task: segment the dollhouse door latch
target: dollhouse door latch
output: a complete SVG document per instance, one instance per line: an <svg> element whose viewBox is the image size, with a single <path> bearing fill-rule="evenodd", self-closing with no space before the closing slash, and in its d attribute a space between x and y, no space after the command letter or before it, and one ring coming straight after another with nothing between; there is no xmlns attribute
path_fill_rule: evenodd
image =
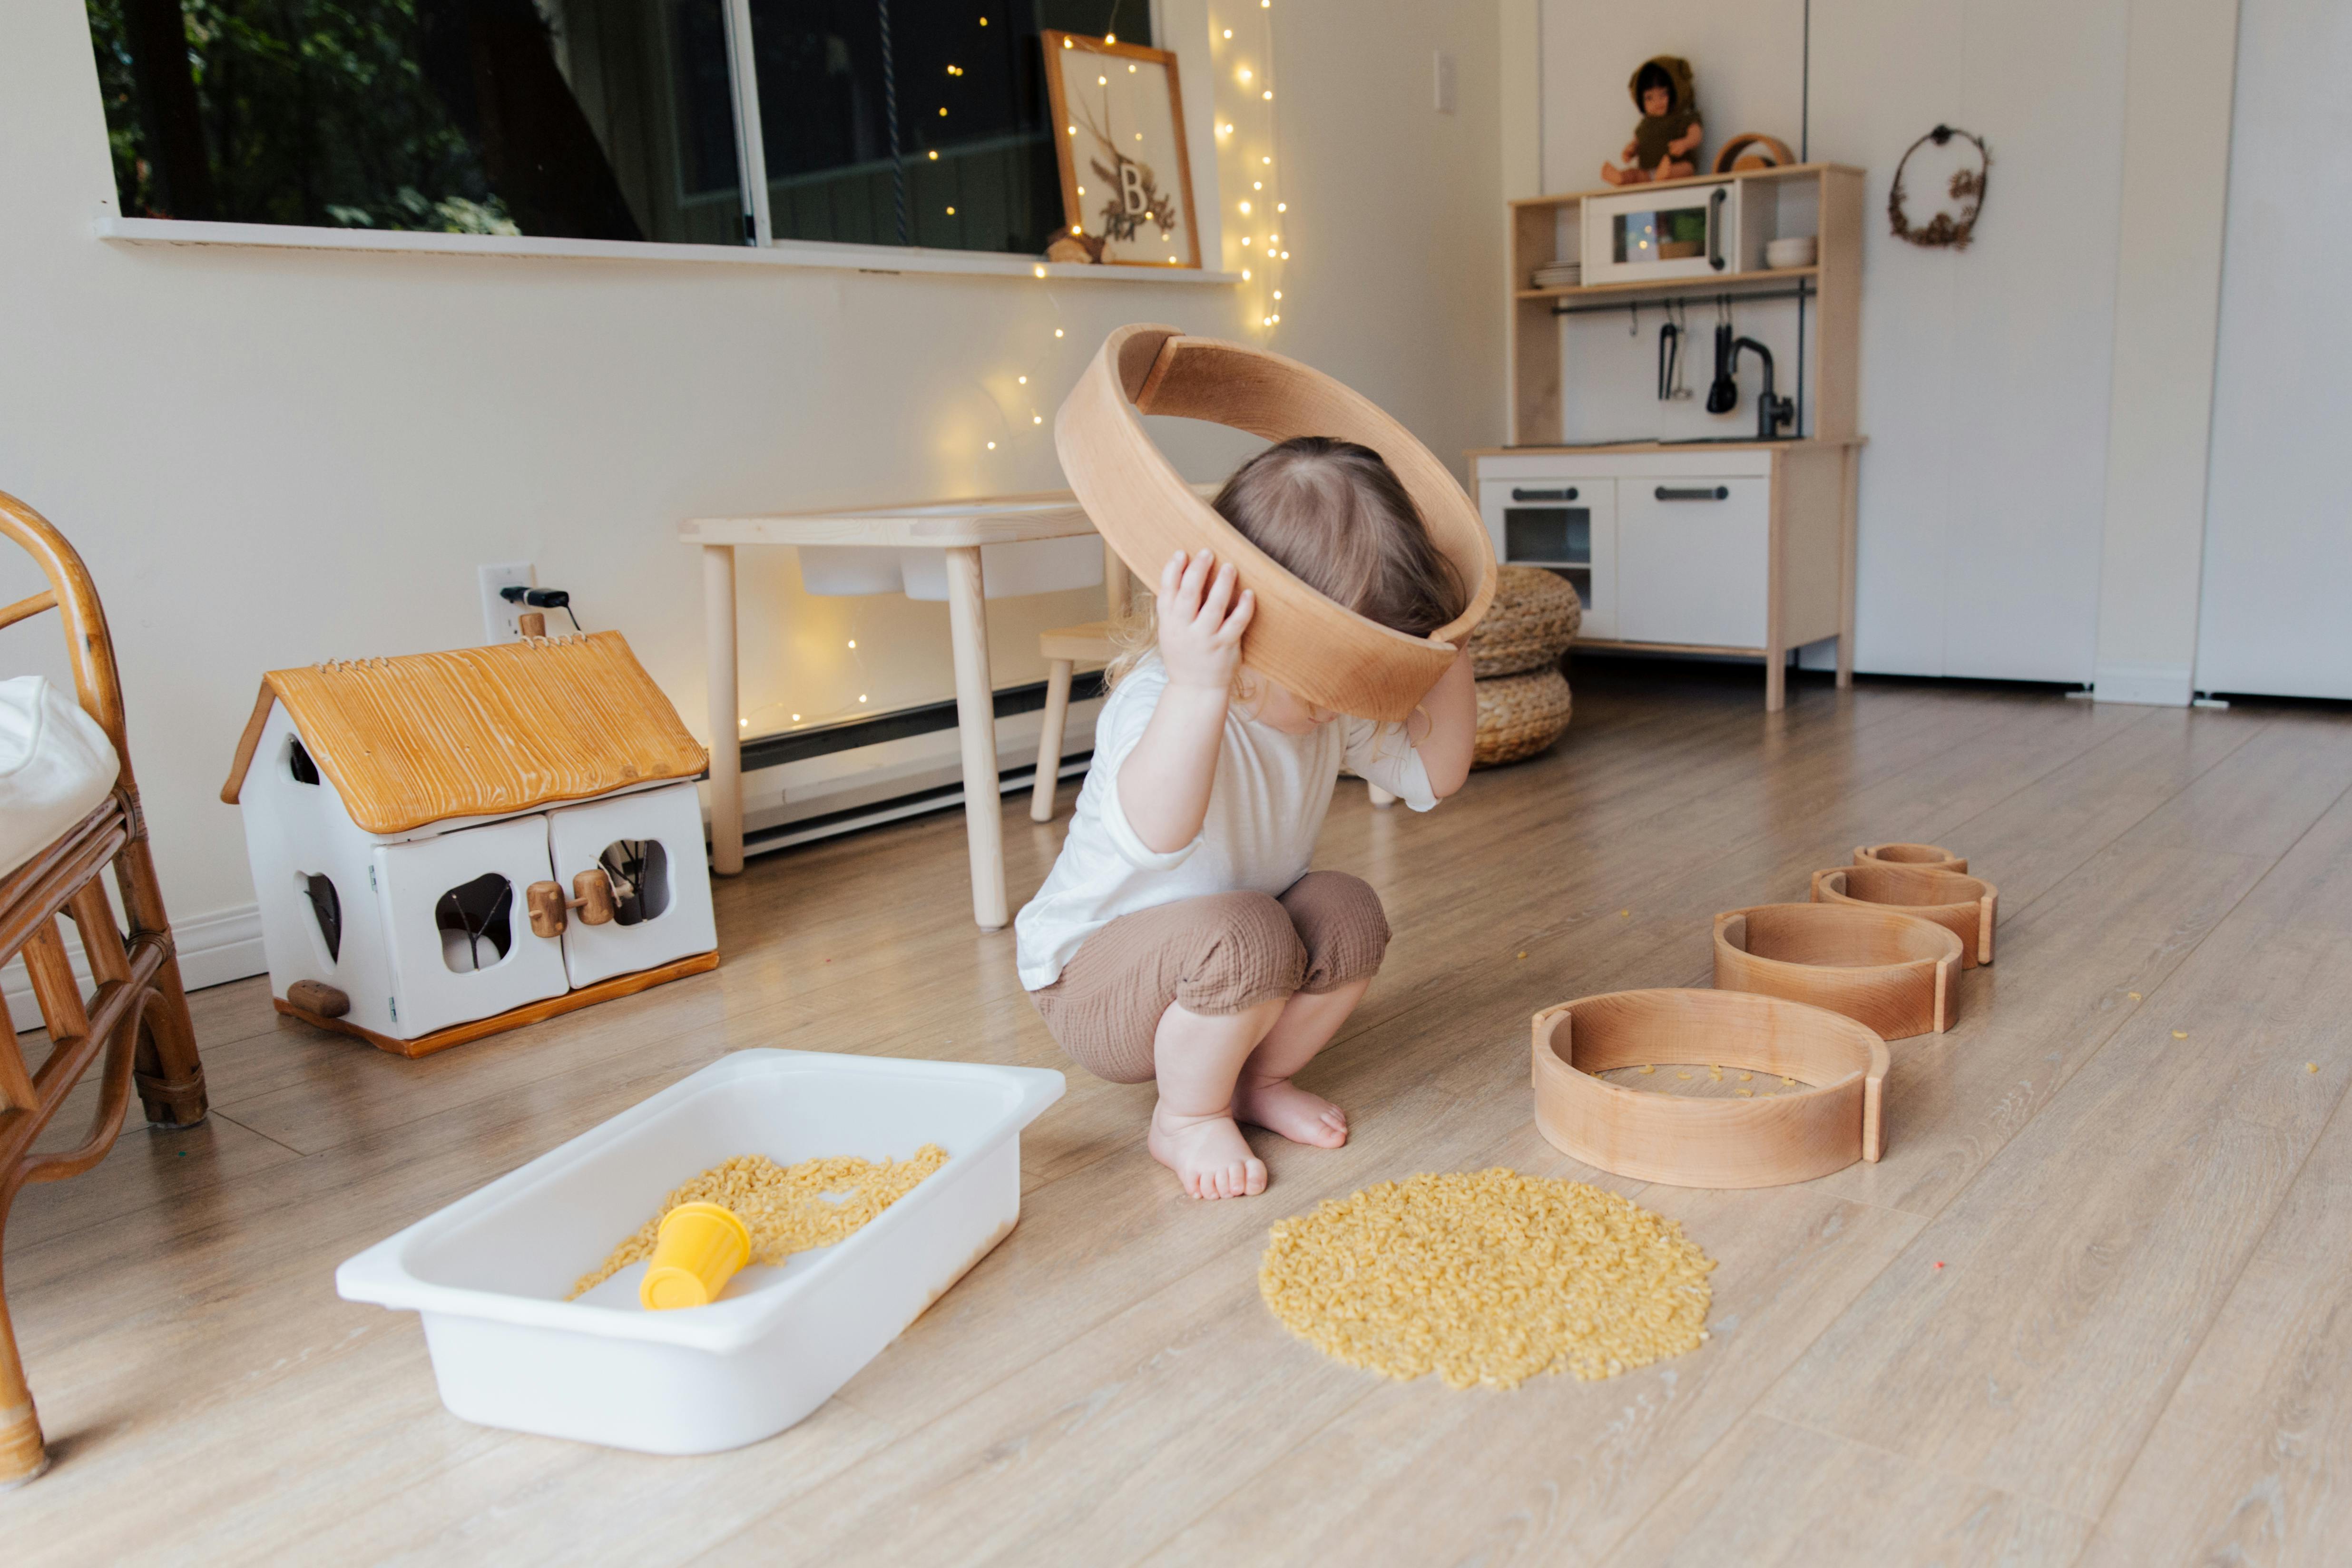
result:
<svg viewBox="0 0 2352 1568"><path fill-rule="evenodd" d="M525 889L530 925L534 934L546 939L559 936L566 930L569 910L578 910L583 924L599 925L614 921L620 901L632 896L634 889L599 867L578 872L572 879L572 897L567 898L559 883L550 879L532 883Z"/></svg>

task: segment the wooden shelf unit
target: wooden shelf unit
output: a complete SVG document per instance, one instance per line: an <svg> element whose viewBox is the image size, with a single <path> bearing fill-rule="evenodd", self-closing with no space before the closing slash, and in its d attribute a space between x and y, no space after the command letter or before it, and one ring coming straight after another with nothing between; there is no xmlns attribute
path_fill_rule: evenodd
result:
<svg viewBox="0 0 2352 1568"><path fill-rule="evenodd" d="M1512 447L1546 447L1564 441L1562 332L1553 310L1559 303L1578 300L1696 298L1801 283L1812 290L1811 426L1804 436L1841 441L1857 436L1855 398L1864 171L1843 164L1813 163L1533 198L1511 203L1510 275L1514 318L1510 346ZM1598 283L1539 289L1528 285L1534 270L1561 261L1560 231L1564 216L1573 226L1586 199L1727 183L1780 185L1810 181L1814 187L1819 256L1814 266L1790 268L1728 271L1700 277Z"/></svg>
<svg viewBox="0 0 2352 1568"><path fill-rule="evenodd" d="M1855 508L1861 446L1856 413L1864 171L1823 163L1551 196L1510 203L1511 445L1471 453L1475 489L1499 560L1555 571L1577 586L1586 604L1579 650L1761 658L1768 711L1785 705L1787 662L1793 650L1834 637L1838 686L1851 684L1854 623ZM1563 306L1784 295L1801 288L1806 310L1795 381L1798 428L1770 439L1624 440L1567 446ZM1729 244L1711 218L1708 237L1726 265L1696 276L1601 280L1567 288L1530 288L1534 271L1580 254L1587 200L1727 184L1775 188L1738 193ZM1775 269L1760 266L1762 239L1802 232L1808 196L1818 246L1813 265Z"/></svg>

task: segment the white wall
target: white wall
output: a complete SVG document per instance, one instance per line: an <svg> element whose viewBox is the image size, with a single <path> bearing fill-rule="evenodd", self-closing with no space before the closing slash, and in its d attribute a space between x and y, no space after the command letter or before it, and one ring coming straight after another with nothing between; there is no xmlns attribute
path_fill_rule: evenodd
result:
<svg viewBox="0 0 2352 1568"><path fill-rule="evenodd" d="M1152 319L1223 335L1256 336L1259 290L615 261L555 261L106 245L89 229L112 184L89 43L79 0L11 0L0 20L0 484L56 521L85 554L105 595L125 673L132 746L168 901L185 933L236 931L252 900L236 813L215 797L262 671L325 658L438 648L479 641L476 563L532 559L543 583L570 587L588 626L620 628L698 733L705 714L698 560L674 535L685 516L1059 487L1050 415L1096 342L1120 322ZM1235 18L1200 0L1165 0L1160 37L1183 48L1189 104L1231 84L1210 28L1271 19L1277 31L1288 271L1274 346L1350 380L1450 459L1502 425L1497 39L1494 0L1296 0ZM803 713L935 701L952 691L944 607L891 599L806 599L788 551L745 559L743 702L755 731ZM998 683L1039 678L1035 631L1101 613L1095 594L1001 603L991 625ZM52 620L0 633L0 670L57 669ZM1432 53L1457 57L1461 111L1432 112ZM1211 440L1181 447L1199 479L1231 448ZM0 563L0 602L31 590L26 568ZM1214 159L1194 158L1195 184L1207 199Z"/></svg>
<svg viewBox="0 0 2352 1568"><path fill-rule="evenodd" d="M1867 169L1861 394L1862 431L1857 661L1866 671L2089 681L2095 662L2121 162L2126 0L1816 0L1811 8L1810 156ZM1804 135L1804 11L1801 0L1682 0L1634 8L1586 0L1543 0L1543 188L1555 193L1592 187L1600 160L1622 148L1636 118L1623 84L1639 61L1657 52L1684 54L1695 66L1709 155L1730 134L1760 130L1797 145ZM1891 237L1882 217L1889 182L1905 147L1940 121L1984 134L1993 155L1985 217L1969 251L1922 250ZM1629 396L1649 401L1647 371L1627 376Z"/></svg>
<svg viewBox="0 0 2352 1568"><path fill-rule="evenodd" d="M2203 601L2195 682L2200 689L2352 699L2352 518L2340 444L2352 421L2352 311L2338 268L2352 246L2352 189L2337 150L2352 143L2352 15L2336 0L2243 0L2214 402Z"/></svg>
<svg viewBox="0 0 2352 1568"><path fill-rule="evenodd" d="M2231 101L2238 0L2131 0L2125 134L2095 695L2103 700L2184 707L2191 701L2217 340L2217 318L2231 139Z"/></svg>

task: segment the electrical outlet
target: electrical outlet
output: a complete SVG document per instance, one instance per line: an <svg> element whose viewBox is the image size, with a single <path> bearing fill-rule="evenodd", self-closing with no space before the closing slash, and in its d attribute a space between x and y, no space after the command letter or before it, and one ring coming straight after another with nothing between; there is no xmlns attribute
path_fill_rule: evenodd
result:
<svg viewBox="0 0 2352 1568"><path fill-rule="evenodd" d="M509 585L535 586L535 565L530 562L478 565L478 574L486 644L499 644L520 639L517 619L528 607L501 598L499 590Z"/></svg>

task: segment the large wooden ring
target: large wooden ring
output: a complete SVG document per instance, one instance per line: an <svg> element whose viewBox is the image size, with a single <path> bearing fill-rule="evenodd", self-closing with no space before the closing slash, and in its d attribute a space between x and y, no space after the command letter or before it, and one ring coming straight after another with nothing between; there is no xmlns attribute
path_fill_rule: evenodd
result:
<svg viewBox="0 0 2352 1568"><path fill-rule="evenodd" d="M1814 902L1865 904L1885 907L1937 922L1961 938L1964 969L1993 963L1998 892L1993 885L1976 877L1927 867L1886 864L1863 864L1817 871L1811 878L1811 896Z"/></svg>
<svg viewBox="0 0 2352 1568"><path fill-rule="evenodd" d="M1752 907L1717 914L1714 923L1714 986L1719 990L1761 993L1826 1008L1859 1021L1888 1041L1948 1030L1957 1014L1957 977L1963 965L1961 939L1937 923L1887 909L1843 903L1790 903Z"/></svg>
<svg viewBox="0 0 2352 1568"><path fill-rule="evenodd" d="M1152 584L1173 552L1207 549L1237 566L1241 585L1255 591L1256 610L1243 642L1244 663L1312 703L1373 721L1405 721L1447 668L1494 596L1496 564L1485 522L1451 472L1401 425L1368 400L1319 371L1261 349L1185 335L1172 326L1129 325L1112 332L1056 414L1055 444L1071 487L1102 534L1133 572ZM1380 453L1409 492L1438 548L1453 562L1471 596L1464 613L1424 641L1345 609L1307 586L1264 553L1200 498L1159 449L1141 421L1146 413L1202 420L1244 430L1273 442L1316 434L1351 440Z"/></svg>
<svg viewBox="0 0 2352 1568"><path fill-rule="evenodd" d="M1547 1141L1576 1160L1631 1178L1693 1187L1748 1188L1810 1180L1881 1155L1881 1095L1890 1059L1881 1037L1852 1018L1803 1004L1753 993L1664 989L1612 993L1580 998L1538 1013L1533 1019L1533 1076L1537 1124ZM1621 1088L1596 1076L1618 1068L1662 1063L1706 1063L1795 1078L1811 1086L1802 1091L1747 1100L1677 1096Z"/></svg>
<svg viewBox="0 0 2352 1568"><path fill-rule="evenodd" d="M1881 864L1920 866L1966 874L1969 869L1969 861L1937 846L1916 843L1894 842L1876 845L1858 846L1853 854L1855 865Z"/></svg>

